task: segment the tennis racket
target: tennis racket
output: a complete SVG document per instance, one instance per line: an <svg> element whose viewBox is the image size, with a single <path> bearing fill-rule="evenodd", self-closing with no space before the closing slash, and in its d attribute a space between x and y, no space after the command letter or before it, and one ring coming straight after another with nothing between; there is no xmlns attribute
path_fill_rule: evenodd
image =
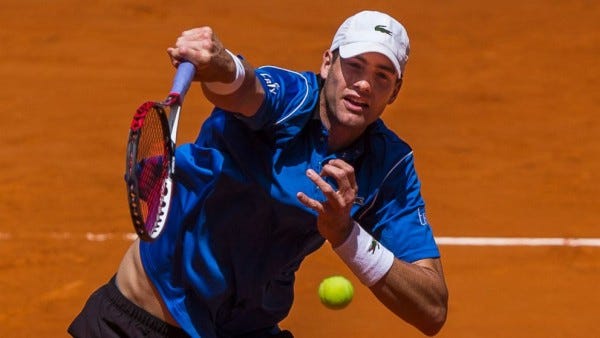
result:
<svg viewBox="0 0 600 338"><path fill-rule="evenodd" d="M185 95L195 74L195 66L188 62L183 62L178 67L170 93L164 101L160 102L149 101L141 105L135 112L130 128L126 153L126 168L125 179L127 188L129 208L134 228L139 237L145 241L152 241L158 238L164 228L168 215L173 189L173 176L175 169L175 148L179 117Z"/></svg>

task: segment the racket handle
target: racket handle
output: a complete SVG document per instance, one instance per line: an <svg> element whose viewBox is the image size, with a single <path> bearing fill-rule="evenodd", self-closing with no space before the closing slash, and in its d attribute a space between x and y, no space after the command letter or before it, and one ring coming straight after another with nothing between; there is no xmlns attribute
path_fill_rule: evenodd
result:
<svg viewBox="0 0 600 338"><path fill-rule="evenodd" d="M171 93L179 94L179 100L182 104L185 94L186 94L195 75L195 67L192 63L185 61L178 66L171 91Z"/></svg>

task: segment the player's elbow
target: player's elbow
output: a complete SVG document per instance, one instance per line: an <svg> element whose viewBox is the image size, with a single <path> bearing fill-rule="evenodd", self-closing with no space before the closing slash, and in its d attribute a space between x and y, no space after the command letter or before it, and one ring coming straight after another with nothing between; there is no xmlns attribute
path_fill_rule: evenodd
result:
<svg viewBox="0 0 600 338"><path fill-rule="evenodd" d="M445 300L434 306L431 306L426 320L416 327L421 331L421 332L428 336L435 336L441 330L444 325L446 321L447 315L447 297Z"/></svg>
<svg viewBox="0 0 600 338"><path fill-rule="evenodd" d="M420 328L423 333L428 336L435 336L441 330L444 325L446 321L446 317L447 311L446 307L441 307L434 314L433 312L431 317L427 324Z"/></svg>

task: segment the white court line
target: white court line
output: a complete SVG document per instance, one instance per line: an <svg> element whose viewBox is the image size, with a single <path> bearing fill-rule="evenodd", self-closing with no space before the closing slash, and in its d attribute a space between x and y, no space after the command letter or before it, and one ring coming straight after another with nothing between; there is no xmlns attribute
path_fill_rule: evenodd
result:
<svg viewBox="0 0 600 338"><path fill-rule="evenodd" d="M590 247L600 247L600 238L538 238L516 237L436 237L436 241L438 245L460 246L556 246L579 247L587 246Z"/></svg>
<svg viewBox="0 0 600 338"><path fill-rule="evenodd" d="M600 238L563 238L551 237L547 238L521 237L435 237L436 243L441 246L551 246L574 247L600 247ZM0 241L15 239L43 239L64 240L80 238L81 235L76 235L66 232L58 232L46 233L13 235L9 233L0 232ZM134 241L138 236L134 233L94 233L88 232L83 235L86 240L92 242L102 242L110 240L123 240Z"/></svg>

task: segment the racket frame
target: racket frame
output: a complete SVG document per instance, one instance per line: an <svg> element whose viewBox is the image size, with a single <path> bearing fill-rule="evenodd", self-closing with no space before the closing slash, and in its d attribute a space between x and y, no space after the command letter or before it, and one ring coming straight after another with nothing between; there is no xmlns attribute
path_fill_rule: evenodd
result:
<svg viewBox="0 0 600 338"><path fill-rule="evenodd" d="M173 175L175 170L174 155L176 129L169 128L172 125L171 120L178 120L178 115L181 108L180 104L174 104L168 107L166 103L173 101L169 98L162 103L154 102L147 102L141 105L136 112L130 131L127 145L126 172L125 178L128 194L128 201L132 222L137 234L142 240L149 241L155 240L161 233L164 227L170 206L170 196L172 192L173 184ZM161 126L165 158L165 162L161 164L166 167L166 176L161 188L159 200L153 224L146 224L143 211L138 176L135 171L137 165L138 147L143 124L145 119L149 113L156 114ZM167 117L166 108L170 108L171 114Z"/></svg>
<svg viewBox="0 0 600 338"><path fill-rule="evenodd" d="M173 178L175 171L175 153L178 125L183 99L189 88L195 73L195 68L190 62L183 62L178 67L170 93L163 102L150 101L143 104L138 108L131 123L126 152L126 168L125 179L127 188L129 209L134 229L142 241L154 241L159 237L163 230L167 220L171 204L171 197L173 193ZM150 110L156 110L160 121L164 142L166 162L161 165L167 166L167 175L161 188L160 199L156 216L153 223L148 227L143 214L139 183L135 168L137 164L138 145L140 138L140 133L145 119ZM167 116L166 110L170 111Z"/></svg>

